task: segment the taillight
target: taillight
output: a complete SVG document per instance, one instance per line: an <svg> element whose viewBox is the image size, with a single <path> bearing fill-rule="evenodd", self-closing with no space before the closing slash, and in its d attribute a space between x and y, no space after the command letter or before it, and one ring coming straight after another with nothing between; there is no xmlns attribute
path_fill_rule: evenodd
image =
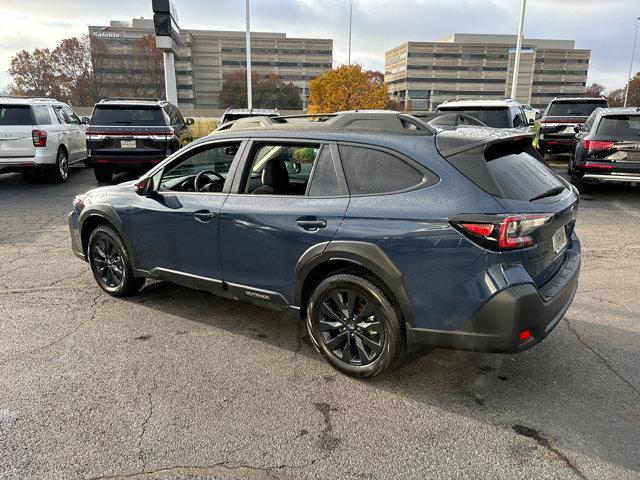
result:
<svg viewBox="0 0 640 480"><path fill-rule="evenodd" d="M501 216L496 216L496 220L490 223L486 222L452 221L452 224L469 237L484 247L494 250L511 250L530 246L535 243L531 233L546 224L553 218L553 214L519 214L521 215Z"/></svg>
<svg viewBox="0 0 640 480"><path fill-rule="evenodd" d="M86 135L86 139L89 140L96 141L103 140L105 137L105 135L103 134L87 132Z"/></svg>
<svg viewBox="0 0 640 480"><path fill-rule="evenodd" d="M165 133L159 134L155 134L151 136L152 140L158 141L158 140L162 141L163 140L169 140L174 136L175 132L173 128L171 127L167 127L167 131Z"/></svg>
<svg viewBox="0 0 640 480"><path fill-rule="evenodd" d="M609 150L613 148L614 142L612 141L605 141L591 140L587 139L583 141L583 146L585 150L590 151L596 151Z"/></svg>
<svg viewBox="0 0 640 480"><path fill-rule="evenodd" d="M47 135L48 134L44 131L40 130L33 130L32 133L32 139L34 147L46 147Z"/></svg>

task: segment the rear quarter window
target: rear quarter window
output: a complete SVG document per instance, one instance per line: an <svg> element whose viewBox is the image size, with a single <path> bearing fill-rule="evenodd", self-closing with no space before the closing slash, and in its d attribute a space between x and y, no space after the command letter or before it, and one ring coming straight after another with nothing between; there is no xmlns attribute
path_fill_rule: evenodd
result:
<svg viewBox="0 0 640 480"><path fill-rule="evenodd" d="M33 105L33 112L36 125L48 125L52 123L50 112L47 106L41 105Z"/></svg>
<svg viewBox="0 0 640 480"><path fill-rule="evenodd" d="M22 106L8 105L0 105L0 126L11 126L32 125L32 121L31 108L27 105Z"/></svg>
<svg viewBox="0 0 640 480"><path fill-rule="evenodd" d="M339 145L339 151L349 190L351 195L360 195L390 193L408 189L418 185L424 181L425 175L403 160L390 153L376 149L346 145Z"/></svg>
<svg viewBox="0 0 640 480"><path fill-rule="evenodd" d="M166 126L166 121L164 113L160 107L96 106L92 115L90 125L112 126Z"/></svg>

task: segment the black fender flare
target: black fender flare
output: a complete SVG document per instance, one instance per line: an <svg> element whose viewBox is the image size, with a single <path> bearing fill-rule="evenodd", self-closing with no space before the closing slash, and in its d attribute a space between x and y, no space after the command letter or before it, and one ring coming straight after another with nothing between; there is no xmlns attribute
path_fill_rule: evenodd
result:
<svg viewBox="0 0 640 480"><path fill-rule="evenodd" d="M345 261L364 268L372 273L381 280L394 296L402 312L405 322L411 328L415 326L415 322L411 306L403 286L402 273L380 247L374 244L360 241L332 241L318 244L305 251L298 261L295 268L296 286L294 297L294 304L301 306L302 302L302 288L308 275L317 267L328 262L337 261Z"/></svg>
<svg viewBox="0 0 640 480"><path fill-rule="evenodd" d="M91 204L84 208L81 212L78 219L80 233L82 238L82 234L85 222L92 217L100 217L113 227L120 236L125 244L129 255L135 267L137 268L138 263L133 249L128 237L124 231L124 226L122 220L113 206L109 204L97 203L99 204ZM86 245L82 245L83 251Z"/></svg>

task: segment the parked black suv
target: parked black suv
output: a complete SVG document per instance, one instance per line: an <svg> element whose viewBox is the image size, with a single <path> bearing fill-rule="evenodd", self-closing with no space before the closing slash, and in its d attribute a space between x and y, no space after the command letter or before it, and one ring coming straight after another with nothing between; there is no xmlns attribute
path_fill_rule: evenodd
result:
<svg viewBox="0 0 640 480"><path fill-rule="evenodd" d="M119 100L104 100L95 104L89 127L86 132L87 142L87 164L94 168L96 179L100 182L110 182L115 173L127 171L146 171L192 140L188 126L194 123L192 118L184 119L177 107L166 101L142 100Z"/></svg>
<svg viewBox="0 0 640 480"><path fill-rule="evenodd" d="M626 183L633 185L640 183L640 108L597 108L583 125L576 127L577 134L573 143L572 156L569 163L569 171L572 183L583 193L587 191L590 185L607 182Z"/></svg>
<svg viewBox="0 0 640 480"><path fill-rule="evenodd" d="M539 137L539 150L543 153L570 153L575 133L575 127L584 123L597 107L608 107L608 103L606 99L602 97L586 98L577 97L579 98L556 98L550 102L540 122Z"/></svg>

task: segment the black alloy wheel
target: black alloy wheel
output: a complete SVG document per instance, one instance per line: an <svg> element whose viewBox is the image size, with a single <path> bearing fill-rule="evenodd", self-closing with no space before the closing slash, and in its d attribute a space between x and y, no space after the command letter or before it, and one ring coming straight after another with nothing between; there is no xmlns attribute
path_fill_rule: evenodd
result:
<svg viewBox="0 0 640 480"><path fill-rule="evenodd" d="M101 225L92 232L88 242L87 257L96 281L103 290L113 296L125 296L133 294L139 290L145 284L145 278L134 276L132 263L122 239L112 227L105 225Z"/></svg>
<svg viewBox="0 0 640 480"><path fill-rule="evenodd" d="M387 295L371 280L359 275L348 273L338 273L327 277L316 286L310 296L306 311L308 332L314 346L323 357L335 368L343 373L361 378L374 376L398 366L402 361L406 353L406 337L400 320L402 316Z"/></svg>
<svg viewBox="0 0 640 480"><path fill-rule="evenodd" d="M322 339L329 350L341 360L352 365L362 366L370 363L378 357L382 351L384 342L384 330L379 319L381 314L376 308L372 300L368 296L353 289L346 288L334 291L325 297L320 305L318 323L319 328L322 334Z"/></svg>

